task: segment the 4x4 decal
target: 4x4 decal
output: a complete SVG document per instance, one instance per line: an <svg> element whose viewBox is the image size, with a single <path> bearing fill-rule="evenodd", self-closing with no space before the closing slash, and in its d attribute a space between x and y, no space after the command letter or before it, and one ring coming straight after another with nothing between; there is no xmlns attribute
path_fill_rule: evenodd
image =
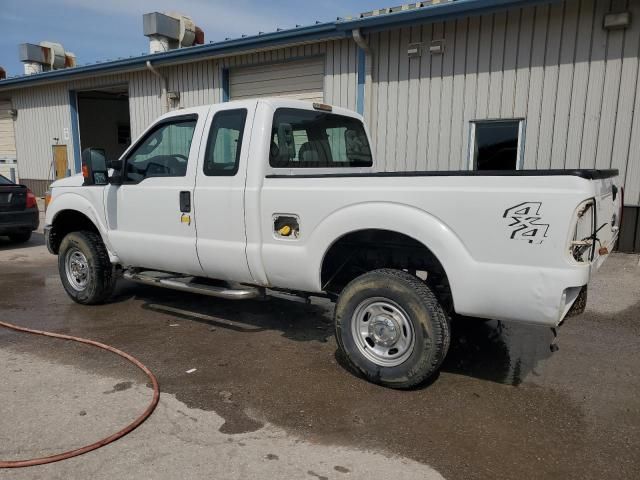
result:
<svg viewBox="0 0 640 480"><path fill-rule="evenodd" d="M508 218L511 222L508 226L512 228L511 234L510 238L514 240L523 240L527 241L531 244L542 244L547 235L549 228L549 224L541 223L542 217L541 212L542 202L526 202L510 208L504 212L503 218Z"/></svg>

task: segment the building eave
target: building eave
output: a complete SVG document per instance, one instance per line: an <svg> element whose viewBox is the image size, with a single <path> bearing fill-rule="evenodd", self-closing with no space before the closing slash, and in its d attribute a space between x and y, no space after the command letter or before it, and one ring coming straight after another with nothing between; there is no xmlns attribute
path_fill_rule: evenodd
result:
<svg viewBox="0 0 640 480"><path fill-rule="evenodd" d="M457 0L443 1L422 7L351 19L339 19L335 21L222 41L160 53L143 55L134 57L45 72L28 76L13 77L0 81L0 91L5 91L50 83L74 80L98 74L115 74L143 70L148 60L155 66L163 66L231 55L272 48L351 37L352 31L357 28L365 33L430 21L442 21L463 16L484 14L509 8L556 2L561 0Z"/></svg>

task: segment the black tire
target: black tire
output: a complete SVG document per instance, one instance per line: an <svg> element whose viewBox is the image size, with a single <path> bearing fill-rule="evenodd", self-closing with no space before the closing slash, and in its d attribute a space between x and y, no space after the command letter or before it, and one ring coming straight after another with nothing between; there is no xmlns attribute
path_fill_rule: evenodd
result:
<svg viewBox="0 0 640 480"><path fill-rule="evenodd" d="M360 276L347 285L338 298L335 311L335 325L337 342L351 366L371 382L392 388L405 389L415 387L423 383L438 371L448 351L450 342L450 328L447 316L433 292L422 280L404 271L389 269L379 269ZM389 299L403 310L413 330L412 334L415 338L412 348L407 348L407 358L400 365L384 366L376 363L362 353L352 330L352 324L357 321L355 317L360 306L373 299Z"/></svg>
<svg viewBox="0 0 640 480"><path fill-rule="evenodd" d="M111 296L115 287L116 279L114 268L110 261L106 248L99 234L89 231L71 232L62 239L58 254L58 265L60 277L65 290L71 299L80 304L87 305L93 305L105 303ZM66 261L69 254L78 251L85 256L87 268L86 285L83 289L73 285L67 275Z"/></svg>
<svg viewBox="0 0 640 480"><path fill-rule="evenodd" d="M32 233L30 230L23 230L25 231L16 232L8 235L11 242L18 243L25 243L31 239Z"/></svg>

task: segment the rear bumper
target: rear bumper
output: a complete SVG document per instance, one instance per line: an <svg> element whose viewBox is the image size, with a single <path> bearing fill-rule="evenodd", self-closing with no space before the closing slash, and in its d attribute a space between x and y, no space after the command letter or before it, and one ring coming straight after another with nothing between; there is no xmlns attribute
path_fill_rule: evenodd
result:
<svg viewBox="0 0 640 480"><path fill-rule="evenodd" d="M463 283L452 285L456 312L462 315L508 321L515 321L552 327L558 326L571 310L583 289L590 281L591 269L590 265L575 266L567 268L543 268L512 265L491 265L483 264L482 274L478 276L468 276Z"/></svg>
<svg viewBox="0 0 640 480"><path fill-rule="evenodd" d="M0 212L0 235L4 235L26 230L31 231L36 230L39 226L39 212L38 208L29 209L18 211Z"/></svg>

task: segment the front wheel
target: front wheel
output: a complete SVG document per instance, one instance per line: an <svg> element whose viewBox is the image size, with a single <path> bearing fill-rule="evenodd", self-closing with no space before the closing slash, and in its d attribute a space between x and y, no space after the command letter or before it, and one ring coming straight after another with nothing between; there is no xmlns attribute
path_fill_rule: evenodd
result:
<svg viewBox="0 0 640 480"><path fill-rule="evenodd" d="M72 300L78 303L88 305L101 304L108 300L112 294L115 286L115 278L114 269L109 260L108 254L100 236L96 232L82 231L71 233L64 237L61 243L58 255L58 269L65 290Z"/></svg>
<svg viewBox="0 0 640 480"><path fill-rule="evenodd" d="M441 305L429 287L417 277L400 270L383 269L370 272L357 278L345 287L336 304L335 321L337 342L350 364L371 382L394 388L410 388L421 384L438 371L448 351L450 340L450 331L448 319Z"/></svg>

